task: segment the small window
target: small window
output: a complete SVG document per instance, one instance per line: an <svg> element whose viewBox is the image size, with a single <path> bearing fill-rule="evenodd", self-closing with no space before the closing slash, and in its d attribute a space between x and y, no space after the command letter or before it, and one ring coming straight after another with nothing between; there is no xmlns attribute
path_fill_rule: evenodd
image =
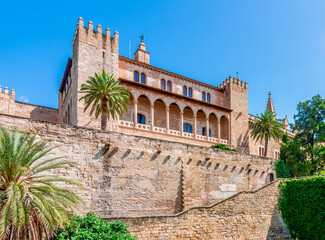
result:
<svg viewBox="0 0 325 240"><path fill-rule="evenodd" d="M264 156L265 150L264 146L259 146L259 154L260 156Z"/></svg>
<svg viewBox="0 0 325 240"><path fill-rule="evenodd" d="M269 178L271 183L272 182L274 181L274 174L272 173L271 172Z"/></svg>
<svg viewBox="0 0 325 240"><path fill-rule="evenodd" d="M202 135L205 136L206 136L206 127L203 127L202 130ZM211 129L209 129L209 137L211 137Z"/></svg>
<svg viewBox="0 0 325 240"><path fill-rule="evenodd" d="M206 101L206 96L205 92L202 92L202 101Z"/></svg>
<svg viewBox="0 0 325 240"><path fill-rule="evenodd" d="M141 73L141 82L142 84L146 84L146 75L143 73Z"/></svg>
<svg viewBox="0 0 325 240"><path fill-rule="evenodd" d="M161 79L161 88L162 90L166 90L166 83L165 79Z"/></svg>
<svg viewBox="0 0 325 240"><path fill-rule="evenodd" d="M192 126L190 124L184 123L183 126L183 132L192 133Z"/></svg>
<svg viewBox="0 0 325 240"><path fill-rule="evenodd" d="M172 90L172 85L171 81L168 81L167 84L167 91L171 92Z"/></svg>
<svg viewBox="0 0 325 240"><path fill-rule="evenodd" d="M188 91L188 96L192 98L192 88L189 88Z"/></svg>
<svg viewBox="0 0 325 240"><path fill-rule="evenodd" d="M136 71L134 71L134 80L135 82L139 82L139 73Z"/></svg>
<svg viewBox="0 0 325 240"><path fill-rule="evenodd" d="M210 103L210 95L211 94L207 93L207 102Z"/></svg>
<svg viewBox="0 0 325 240"><path fill-rule="evenodd" d="M275 150L274 155L274 157L276 160L280 159L280 151L279 150Z"/></svg>
<svg viewBox="0 0 325 240"><path fill-rule="evenodd" d="M183 95L186 96L187 96L187 87L185 86L183 86Z"/></svg>
<svg viewBox="0 0 325 240"><path fill-rule="evenodd" d="M144 124L145 124L145 116L139 113L137 115L137 123Z"/></svg>

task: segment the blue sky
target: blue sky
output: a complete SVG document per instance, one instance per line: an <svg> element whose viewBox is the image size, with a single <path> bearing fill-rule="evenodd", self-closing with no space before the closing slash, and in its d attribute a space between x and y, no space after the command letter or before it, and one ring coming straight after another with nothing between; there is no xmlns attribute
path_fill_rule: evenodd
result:
<svg viewBox="0 0 325 240"><path fill-rule="evenodd" d="M151 54L151 64L200 81L217 86L230 75L236 76L238 70L240 79L248 82L249 94L249 113L255 114L265 110L268 94L271 90L275 107L279 117L287 116L292 120L298 102L307 100L317 93L325 97L324 71L325 67L325 0L319 0L225 0L197 1L191 0L149 1L48 1L2 1L0 11L1 28L0 41L0 85L16 89L17 100L28 99L30 103L53 107L57 107L57 92L67 59L72 53L72 40L78 19L81 15L86 23L91 20L96 27L100 23L104 29L108 27L113 31L120 31L120 54L128 57L130 39L133 54L139 42L139 35L144 32L147 49Z"/></svg>

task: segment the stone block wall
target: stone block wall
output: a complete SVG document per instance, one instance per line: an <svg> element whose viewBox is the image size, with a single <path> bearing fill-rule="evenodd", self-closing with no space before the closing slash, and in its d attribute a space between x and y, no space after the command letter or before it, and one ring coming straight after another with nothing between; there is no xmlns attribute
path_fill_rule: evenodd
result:
<svg viewBox="0 0 325 240"><path fill-rule="evenodd" d="M221 239L252 240L258 239L277 240L282 240L291 239L289 232L284 223L278 210L278 188L279 180L255 191L243 191L229 198L207 207L195 207L176 215L128 218L110 218L109 221L122 221L127 225L131 233L136 236L138 240L160 239L169 240L186 240L190 239L211 240Z"/></svg>
<svg viewBox="0 0 325 240"><path fill-rule="evenodd" d="M154 215L173 214L197 205L208 205L225 198L240 191L256 189L264 185L267 181L267 173L272 172L271 159L225 151L212 149L207 147L131 135L114 132L104 132L88 128L37 121L29 119L0 114L0 124L6 127L15 127L21 130L34 132L39 129L39 138L51 140L51 144L58 147L53 152L58 156L66 156L67 159L75 161L76 165L67 170L58 170L57 174L71 178L80 182L84 185L84 189L75 189L85 202L83 212L92 211L102 217L116 217Z"/></svg>
<svg viewBox="0 0 325 240"><path fill-rule="evenodd" d="M9 94L9 90L6 86L3 93L0 85L0 114L6 114L27 118L32 118L38 120L53 122L58 122L58 109L50 108L31 104L20 102L15 101L15 95L16 93L14 89L12 89Z"/></svg>

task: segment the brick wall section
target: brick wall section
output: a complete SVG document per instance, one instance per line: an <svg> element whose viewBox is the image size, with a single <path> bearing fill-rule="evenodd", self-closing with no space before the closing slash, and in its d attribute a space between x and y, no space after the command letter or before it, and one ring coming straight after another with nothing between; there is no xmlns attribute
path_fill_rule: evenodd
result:
<svg viewBox="0 0 325 240"><path fill-rule="evenodd" d="M137 217L133 218L111 218L110 221L122 221L127 225L131 233L136 236L138 240L166 239L189 240L187 239L213 240L220 239L252 240L257 239L280 240L290 239L290 235L282 219L277 207L278 199L278 187L279 181L276 181L256 191L252 192L243 191L238 194L213 205L206 207L195 207L176 215L168 216Z"/></svg>
<svg viewBox="0 0 325 240"><path fill-rule="evenodd" d="M76 166L67 170L59 170L57 174L70 177L84 184L84 190L77 190L85 202L84 212L93 211L102 217L115 217L172 214L197 205L208 205L225 198L242 190L250 190L259 188L267 182L267 173L273 172L270 159L260 157L213 149L206 147L130 135L114 132L103 132L98 130L39 121L0 114L0 124L9 127L15 127L25 131L34 131L40 129L39 137L52 140L51 144L59 147L54 150L57 156L65 156L70 160L77 162Z"/></svg>

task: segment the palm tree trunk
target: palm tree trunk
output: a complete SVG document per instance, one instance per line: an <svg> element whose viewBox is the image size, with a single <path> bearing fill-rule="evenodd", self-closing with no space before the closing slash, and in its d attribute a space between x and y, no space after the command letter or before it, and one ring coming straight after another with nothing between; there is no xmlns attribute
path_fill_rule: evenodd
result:
<svg viewBox="0 0 325 240"><path fill-rule="evenodd" d="M265 151L264 156L267 157L268 143L268 136L266 136L265 139Z"/></svg>
<svg viewBox="0 0 325 240"><path fill-rule="evenodd" d="M101 123L101 130L105 131L107 127L107 101L105 98L102 102L102 108Z"/></svg>

